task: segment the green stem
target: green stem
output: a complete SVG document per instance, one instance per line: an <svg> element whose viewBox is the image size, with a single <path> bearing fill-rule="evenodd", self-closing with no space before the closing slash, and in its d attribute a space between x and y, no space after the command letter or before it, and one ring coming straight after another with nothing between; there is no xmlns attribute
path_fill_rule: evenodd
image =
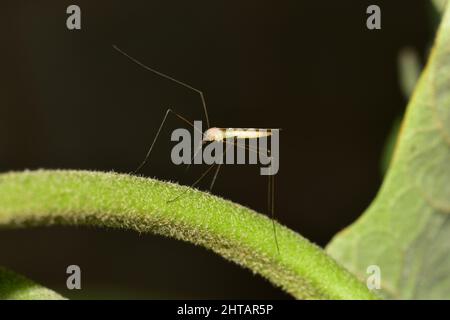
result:
<svg viewBox="0 0 450 320"><path fill-rule="evenodd" d="M45 288L22 276L15 273L4 268L0 267L0 300L33 300L37 299L54 300L60 300L65 298L51 290Z"/></svg>
<svg viewBox="0 0 450 320"><path fill-rule="evenodd" d="M280 254L277 250L270 219L247 208L200 191L170 183L122 174L81 171L50 171L41 170L18 173L8 173L0 175L0 227L61 224L66 225L91 225L134 230L140 232L150 232L186 241L203 246L242 266L262 275L274 284L297 298L324 299L366 299L377 298L365 286L328 256L321 249L288 228L277 224L277 231ZM185 192L182 198L173 202L167 202L180 194Z"/></svg>

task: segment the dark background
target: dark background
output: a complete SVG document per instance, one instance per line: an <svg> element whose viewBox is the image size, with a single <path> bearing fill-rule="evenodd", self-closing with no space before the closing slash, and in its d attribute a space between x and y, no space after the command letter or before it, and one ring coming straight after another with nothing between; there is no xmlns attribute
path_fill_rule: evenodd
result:
<svg viewBox="0 0 450 320"><path fill-rule="evenodd" d="M396 117L400 116L406 103L398 84L397 59L399 50L407 46L415 48L423 55L432 35L427 1L299 1L252 0L240 1L181 0L123 1L2 1L0 15L2 29L0 60L0 171L46 168L64 168L127 172L133 171L142 159L167 108L171 107L190 119L204 119L198 94L144 71L113 50L113 43L148 65L189 83L205 92L213 127L280 127L281 161L276 190L276 214L279 221L322 246L338 231L356 219L373 199L381 183L380 160L386 138ZM54 227L23 230L0 229L0 263L70 297L122 298L288 298L266 281L206 250L171 239L131 232L81 228ZM266 213L266 181L255 166L226 166L219 177L213 193ZM184 178L183 169L170 163L170 132L183 124L172 117L164 131L150 165L142 171L143 175L190 184L204 168L194 168ZM65 290L65 268L71 264L81 265L83 290L76 292ZM82 31L66 30L66 9L69 4L78 4L82 11ZM365 27L368 4L379 4L382 10L382 30L370 31Z"/></svg>

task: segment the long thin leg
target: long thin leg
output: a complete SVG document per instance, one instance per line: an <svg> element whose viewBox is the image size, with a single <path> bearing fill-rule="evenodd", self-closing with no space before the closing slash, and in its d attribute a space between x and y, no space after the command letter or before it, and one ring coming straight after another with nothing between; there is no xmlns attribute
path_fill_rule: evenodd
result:
<svg viewBox="0 0 450 320"><path fill-rule="evenodd" d="M206 175L211 171L215 164L211 164L208 169L191 185L192 189L194 187L203 180ZM177 200L183 196L188 190L187 188L185 191L184 191L180 194L174 198L167 201L169 203L173 202Z"/></svg>
<svg viewBox="0 0 450 320"><path fill-rule="evenodd" d="M211 183L210 185L209 190L211 192L216 180L220 169L222 164L218 164Z"/></svg>
<svg viewBox="0 0 450 320"><path fill-rule="evenodd" d="M275 221L275 215L274 217L275 209L274 203L275 185L275 176L273 175L269 175L269 181L271 180L273 181L271 183L269 182L270 188L270 195L269 195L271 198L270 205L271 203L270 209L272 221L274 236L275 242L277 249L278 254L280 254L280 251L277 236Z"/></svg>
<svg viewBox="0 0 450 320"><path fill-rule="evenodd" d="M271 215L273 227L275 243L277 248L278 253L280 254L279 246L277 237L275 221L275 208L274 204L275 190L275 179L274 175L269 175L268 178L268 211ZM225 141L231 145L235 145L240 148L243 148L252 152L255 152L259 154L261 153L259 152L253 148L249 148L240 145L234 142L230 142L232 143Z"/></svg>
<svg viewBox="0 0 450 320"><path fill-rule="evenodd" d="M194 182L191 186L191 187L195 187L198 183L200 183L203 178L209 173L214 166L216 164L211 164L208 169L201 175L199 179ZM209 190L211 192L216 180L220 169L222 164L217 164L217 167L213 177L212 181L210 185ZM186 191L180 195L173 199L168 201L168 202L172 202L179 199ZM231 147L229 146L225 149L224 153L224 157L229 148Z"/></svg>
<svg viewBox="0 0 450 320"><path fill-rule="evenodd" d="M270 174L268 177L268 182L267 199L267 212L271 213L271 184L272 180Z"/></svg>
<svg viewBox="0 0 450 320"><path fill-rule="evenodd" d="M210 185L209 191L211 192L216 180L220 169L222 164L218 164L217 168L215 172L214 176ZM229 147L228 145L226 149L225 149L223 157L224 156L225 158L226 153L231 146L230 144Z"/></svg>
<svg viewBox="0 0 450 320"><path fill-rule="evenodd" d="M187 165L185 170L184 173L186 174L191 165L194 163L194 160L197 154L201 151L203 146L203 142L202 142L194 153L189 164Z"/></svg>
<svg viewBox="0 0 450 320"><path fill-rule="evenodd" d="M194 125L192 123L182 116L175 112L171 109L169 107L166 112L157 132L157 133L148 151L143 161L137 168L133 173L136 174L147 162L149 158L155 144L158 138L166 120L170 112L171 113L172 113L180 119L195 129Z"/></svg>
<svg viewBox="0 0 450 320"><path fill-rule="evenodd" d="M209 129L210 125L207 109L206 104L206 103L203 92L187 84L161 72L149 67L135 58L126 53L119 48L115 45L113 45L113 48L126 57L138 65L149 71L154 73L162 77L172 81L187 88L196 92L200 95L201 100L206 120L207 126Z"/></svg>

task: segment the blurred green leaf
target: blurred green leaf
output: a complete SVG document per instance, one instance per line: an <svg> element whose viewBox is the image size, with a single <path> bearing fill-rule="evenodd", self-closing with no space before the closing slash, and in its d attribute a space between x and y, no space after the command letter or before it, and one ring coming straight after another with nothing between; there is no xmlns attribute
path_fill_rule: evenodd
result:
<svg viewBox="0 0 450 320"><path fill-rule="evenodd" d="M405 98L409 100L420 76L422 67L420 63L420 59L417 51L412 48L406 47L399 52L398 57L398 71L400 88ZM381 172L383 176L385 175L389 166L398 136L403 116L399 116L395 120L390 131L385 143L384 149L382 153L381 164Z"/></svg>
<svg viewBox="0 0 450 320"><path fill-rule="evenodd" d="M381 172L383 176L385 175L389 167L398 137L399 132L400 130L402 119L401 117L397 117L399 118L395 119L394 123L388 136L385 143L384 149L382 153L381 164Z"/></svg>
<svg viewBox="0 0 450 320"><path fill-rule="evenodd" d="M444 16L429 60L407 109L391 164L384 182L375 200L359 220L336 236L328 246L327 251L350 270L362 279L367 277L366 269L372 264L381 267L381 291L386 297L408 299L450 299L450 97L450 11L448 7Z"/></svg>
<svg viewBox="0 0 450 320"><path fill-rule="evenodd" d="M400 87L402 91L405 98L409 99L412 94L420 75L422 67L420 63L420 58L416 50L412 48L407 47L402 49L399 53L398 58L398 71L400 83Z"/></svg>
<svg viewBox="0 0 450 320"><path fill-rule="evenodd" d="M447 4L448 0L432 0L429 2L427 2L428 6L427 5L429 16L430 14L430 19L431 27L434 34L435 31L438 27Z"/></svg>
<svg viewBox="0 0 450 320"><path fill-rule="evenodd" d="M432 0L433 5L436 10L442 15L444 12L446 4L447 4L447 0Z"/></svg>

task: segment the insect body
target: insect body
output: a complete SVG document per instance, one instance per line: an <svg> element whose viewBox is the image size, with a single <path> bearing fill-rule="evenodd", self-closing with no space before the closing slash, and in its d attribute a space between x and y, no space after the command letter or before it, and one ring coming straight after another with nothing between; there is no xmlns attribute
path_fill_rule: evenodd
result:
<svg viewBox="0 0 450 320"><path fill-rule="evenodd" d="M224 128L210 127L209 119L205 100L203 92L185 83L147 66L118 48L117 46L113 45L113 48L132 61L145 69L198 93L200 96L208 129L203 133L202 144L210 142L223 142L230 144L229 140L240 139L256 139L272 135L274 129L250 129ZM167 110L154 139L146 155L144 160L134 172L137 173L147 162L167 118L171 112L178 118L197 130L202 131L195 127L193 123L171 109ZM279 253L279 248L274 219L274 176L269 174L268 197L268 208L271 213L274 232L274 236L277 250ZM214 164L206 170L198 180L193 183L192 188L197 184L210 172ZM211 190L218 175L221 164L218 164L209 190ZM260 151L231 142L231 145L246 149L252 152L258 152ZM176 200L172 198L169 202Z"/></svg>
<svg viewBox="0 0 450 320"><path fill-rule="evenodd" d="M239 139L256 139L269 136L272 134L272 129L251 129L219 128L214 127L206 130L203 136L203 142L209 142L214 141L218 142L222 141L226 139L234 138Z"/></svg>

